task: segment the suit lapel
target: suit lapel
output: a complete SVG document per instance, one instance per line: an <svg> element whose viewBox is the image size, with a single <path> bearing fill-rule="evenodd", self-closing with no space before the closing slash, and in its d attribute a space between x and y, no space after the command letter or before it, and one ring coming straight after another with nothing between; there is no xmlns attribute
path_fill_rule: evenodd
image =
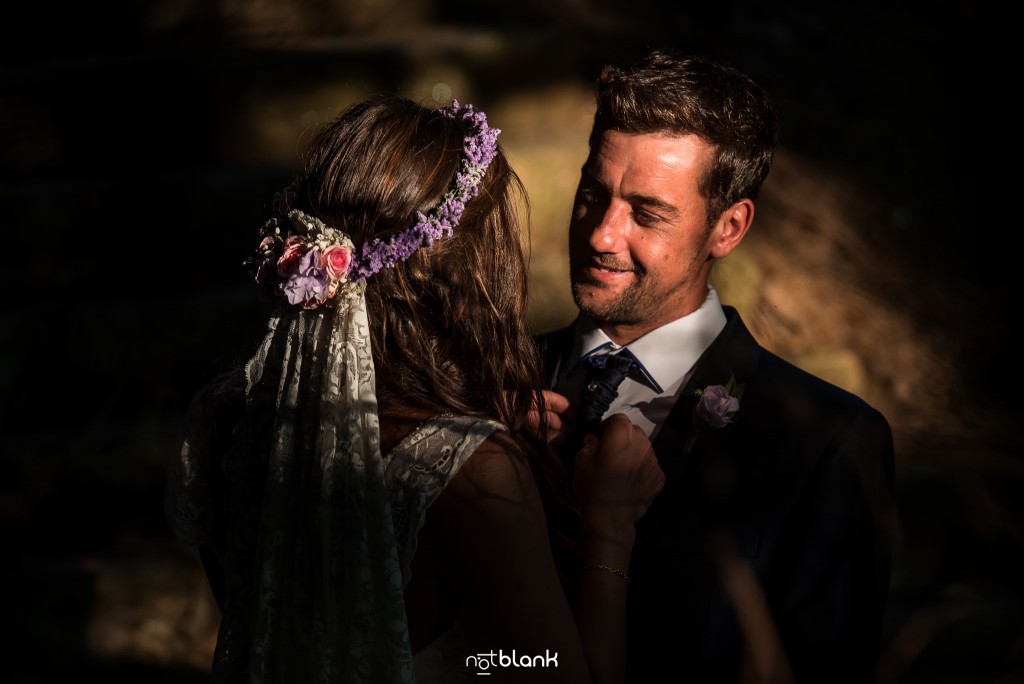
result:
<svg viewBox="0 0 1024 684"><path fill-rule="evenodd" d="M693 409L696 402L695 391L714 384L725 384L732 376L739 382L746 382L756 371L759 347L733 307L724 306L727 322L725 328L696 362L693 374L662 426L653 446L666 477L666 485L637 525L637 545L650 536L667 513L692 484L705 463L716 453L730 433L742 420L743 405L731 423L719 430L706 432L696 437L690 450L686 453L685 448L693 427ZM560 366L570 352L574 339L575 321L567 327L547 333L536 338L549 388L554 386Z"/></svg>
<svg viewBox="0 0 1024 684"><path fill-rule="evenodd" d="M547 389L552 389L556 384L561 365L565 363L568 356L571 351L574 340L576 321L566 327L546 333L535 338L543 366Z"/></svg>
<svg viewBox="0 0 1024 684"><path fill-rule="evenodd" d="M637 525L637 543L641 544L650 536L681 495L686 491L709 458L716 452L730 433L742 419L743 403L731 423L718 430L702 430L695 434L693 416L697 390L716 384L725 385L732 376L739 382L746 382L756 370L758 346L733 307L724 307L727 318L726 327L698 360L692 376L663 424L653 445L657 457L666 477L666 482L662 491ZM691 436L693 441L686 450Z"/></svg>

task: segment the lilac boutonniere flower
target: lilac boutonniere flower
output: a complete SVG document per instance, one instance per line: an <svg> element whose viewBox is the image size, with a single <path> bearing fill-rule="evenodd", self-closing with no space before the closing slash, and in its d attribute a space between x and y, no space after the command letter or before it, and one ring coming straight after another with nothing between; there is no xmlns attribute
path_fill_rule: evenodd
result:
<svg viewBox="0 0 1024 684"><path fill-rule="evenodd" d="M697 438L703 433L709 430L719 430L732 422L740 407L740 399L744 387L742 383L738 383L732 378L724 385L717 384L708 386L695 392L696 401L693 411L693 427L687 440L686 453L692 449Z"/></svg>

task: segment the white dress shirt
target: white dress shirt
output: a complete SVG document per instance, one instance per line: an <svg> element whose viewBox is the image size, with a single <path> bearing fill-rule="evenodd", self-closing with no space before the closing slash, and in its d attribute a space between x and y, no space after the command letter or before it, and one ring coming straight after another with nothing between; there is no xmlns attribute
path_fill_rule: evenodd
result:
<svg viewBox="0 0 1024 684"><path fill-rule="evenodd" d="M653 440L691 374L695 363L726 325L726 318L716 291L709 285L706 300L696 311L653 330L626 346L643 365L646 377L643 382L626 377L604 417L622 411ZM580 360L593 354L612 353L621 349L587 316L582 314L577 318L573 347L564 364L556 370L555 391L566 396L573 402L578 401L586 376L586 369Z"/></svg>

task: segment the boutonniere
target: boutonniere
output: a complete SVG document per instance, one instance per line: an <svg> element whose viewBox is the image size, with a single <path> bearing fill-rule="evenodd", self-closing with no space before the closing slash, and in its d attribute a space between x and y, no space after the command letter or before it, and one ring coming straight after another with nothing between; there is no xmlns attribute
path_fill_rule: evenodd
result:
<svg viewBox="0 0 1024 684"><path fill-rule="evenodd" d="M696 399L693 410L693 428L687 440L686 452L690 451L699 435L710 430L719 430L732 422L740 407L740 399L744 387L743 383L737 383L733 376L725 385L715 384L696 390L694 395Z"/></svg>

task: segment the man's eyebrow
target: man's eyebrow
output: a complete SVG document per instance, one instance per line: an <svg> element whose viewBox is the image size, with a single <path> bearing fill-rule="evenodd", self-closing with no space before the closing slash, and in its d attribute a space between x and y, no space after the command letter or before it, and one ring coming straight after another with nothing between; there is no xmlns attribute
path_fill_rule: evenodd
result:
<svg viewBox="0 0 1024 684"><path fill-rule="evenodd" d="M632 204L638 204L647 208L651 208L663 214L665 218L672 219L678 217L679 213L678 209L674 206L656 197L634 193L625 198Z"/></svg>

